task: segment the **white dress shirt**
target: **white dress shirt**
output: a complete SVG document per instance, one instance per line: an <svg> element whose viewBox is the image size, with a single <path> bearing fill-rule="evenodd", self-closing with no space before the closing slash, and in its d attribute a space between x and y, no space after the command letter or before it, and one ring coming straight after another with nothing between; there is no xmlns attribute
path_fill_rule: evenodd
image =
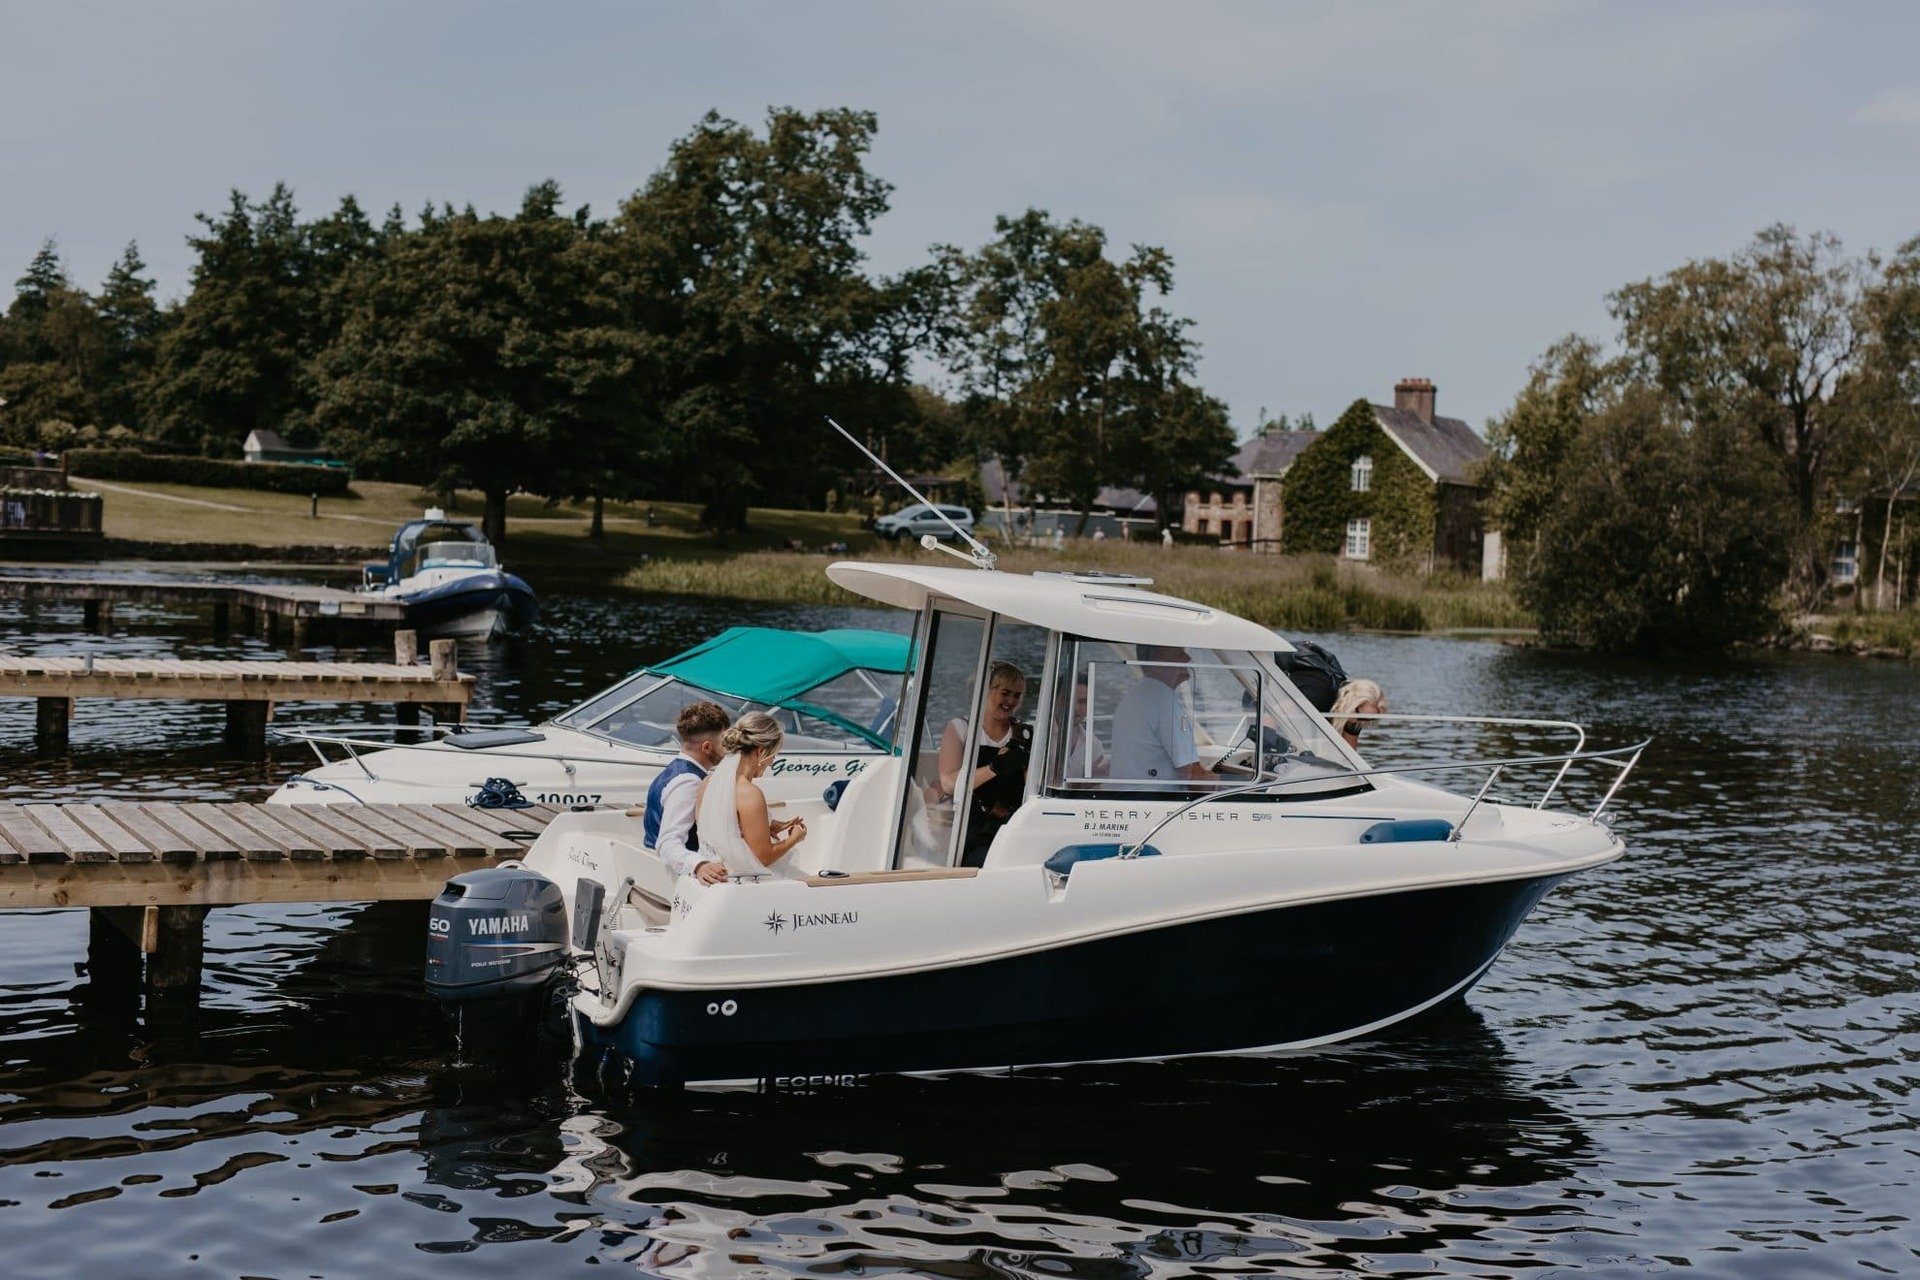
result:
<svg viewBox="0 0 1920 1280"><path fill-rule="evenodd" d="M690 773L683 773L668 783L661 796L661 818L655 850L665 866L676 876L693 874L700 862L707 860L699 851L687 848L687 839L694 825L696 801L702 778ZM681 753L681 758L698 765L691 757Z"/></svg>

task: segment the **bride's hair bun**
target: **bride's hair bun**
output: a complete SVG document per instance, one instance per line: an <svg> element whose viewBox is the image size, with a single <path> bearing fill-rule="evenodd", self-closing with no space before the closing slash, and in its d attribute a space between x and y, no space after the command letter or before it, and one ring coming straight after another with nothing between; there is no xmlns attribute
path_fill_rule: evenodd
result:
<svg viewBox="0 0 1920 1280"><path fill-rule="evenodd" d="M729 753L739 753L777 748L783 740L783 730L770 714L758 711L747 713L722 733L720 740L722 748Z"/></svg>

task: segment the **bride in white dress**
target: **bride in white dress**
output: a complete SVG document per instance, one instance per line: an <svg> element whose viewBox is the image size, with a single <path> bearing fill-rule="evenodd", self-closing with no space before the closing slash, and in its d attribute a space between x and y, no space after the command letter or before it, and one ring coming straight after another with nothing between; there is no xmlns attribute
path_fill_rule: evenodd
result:
<svg viewBox="0 0 1920 1280"><path fill-rule="evenodd" d="M720 744L728 755L702 783L696 810L701 855L721 862L730 876L767 876L792 879L807 874L792 865L789 855L808 835L804 820L797 818L777 823L770 822L766 798L755 780L777 757L784 735L778 723L765 712L749 712L721 735Z"/></svg>

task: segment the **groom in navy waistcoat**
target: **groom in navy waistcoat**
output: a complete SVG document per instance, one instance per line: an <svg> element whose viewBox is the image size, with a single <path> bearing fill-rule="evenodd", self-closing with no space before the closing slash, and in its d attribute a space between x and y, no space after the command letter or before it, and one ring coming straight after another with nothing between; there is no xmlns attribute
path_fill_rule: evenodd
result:
<svg viewBox="0 0 1920 1280"><path fill-rule="evenodd" d="M683 707L675 723L682 750L649 786L642 833L646 847L654 850L674 876L692 875L705 884L715 884L727 879L726 867L716 860L701 860L695 827L696 805L701 779L725 756L719 739L731 722L723 708L711 701L697 701Z"/></svg>

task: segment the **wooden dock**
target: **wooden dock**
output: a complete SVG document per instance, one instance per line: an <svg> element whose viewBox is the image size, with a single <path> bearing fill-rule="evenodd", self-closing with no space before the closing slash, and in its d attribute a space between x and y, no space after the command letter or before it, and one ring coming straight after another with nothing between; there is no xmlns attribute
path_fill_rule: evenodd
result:
<svg viewBox="0 0 1920 1280"><path fill-rule="evenodd" d="M405 618L405 604L384 597L315 584L250 584L69 574L46 576L0 575L0 598L35 603L80 604L86 626L97 629L111 624L115 604L134 603L210 609L215 630L225 632L234 624L236 612L240 629L278 642L283 625L293 646L305 645L316 629L342 630L396 628Z"/></svg>
<svg viewBox="0 0 1920 1280"><path fill-rule="evenodd" d="M198 992L205 912L213 906L284 902L432 900L452 875L522 855L560 810L547 805L517 809L478 809L463 805L289 805L157 802L0 805L0 909L90 908L89 973L94 983L138 981L144 958L148 994Z"/></svg>
<svg viewBox="0 0 1920 1280"><path fill-rule="evenodd" d="M402 719L417 722L418 708L425 707L441 722L463 721L473 693L474 677L456 670L457 647L451 639L432 642L432 663L422 666L413 662L413 632L396 636L396 663L381 663L97 658L87 657L0 657L0 697L29 697L37 699L36 739L44 750L65 747L76 698L223 701L227 707L227 738L231 745L250 750L264 749L265 730L275 704L294 701L387 702L403 707Z"/></svg>

